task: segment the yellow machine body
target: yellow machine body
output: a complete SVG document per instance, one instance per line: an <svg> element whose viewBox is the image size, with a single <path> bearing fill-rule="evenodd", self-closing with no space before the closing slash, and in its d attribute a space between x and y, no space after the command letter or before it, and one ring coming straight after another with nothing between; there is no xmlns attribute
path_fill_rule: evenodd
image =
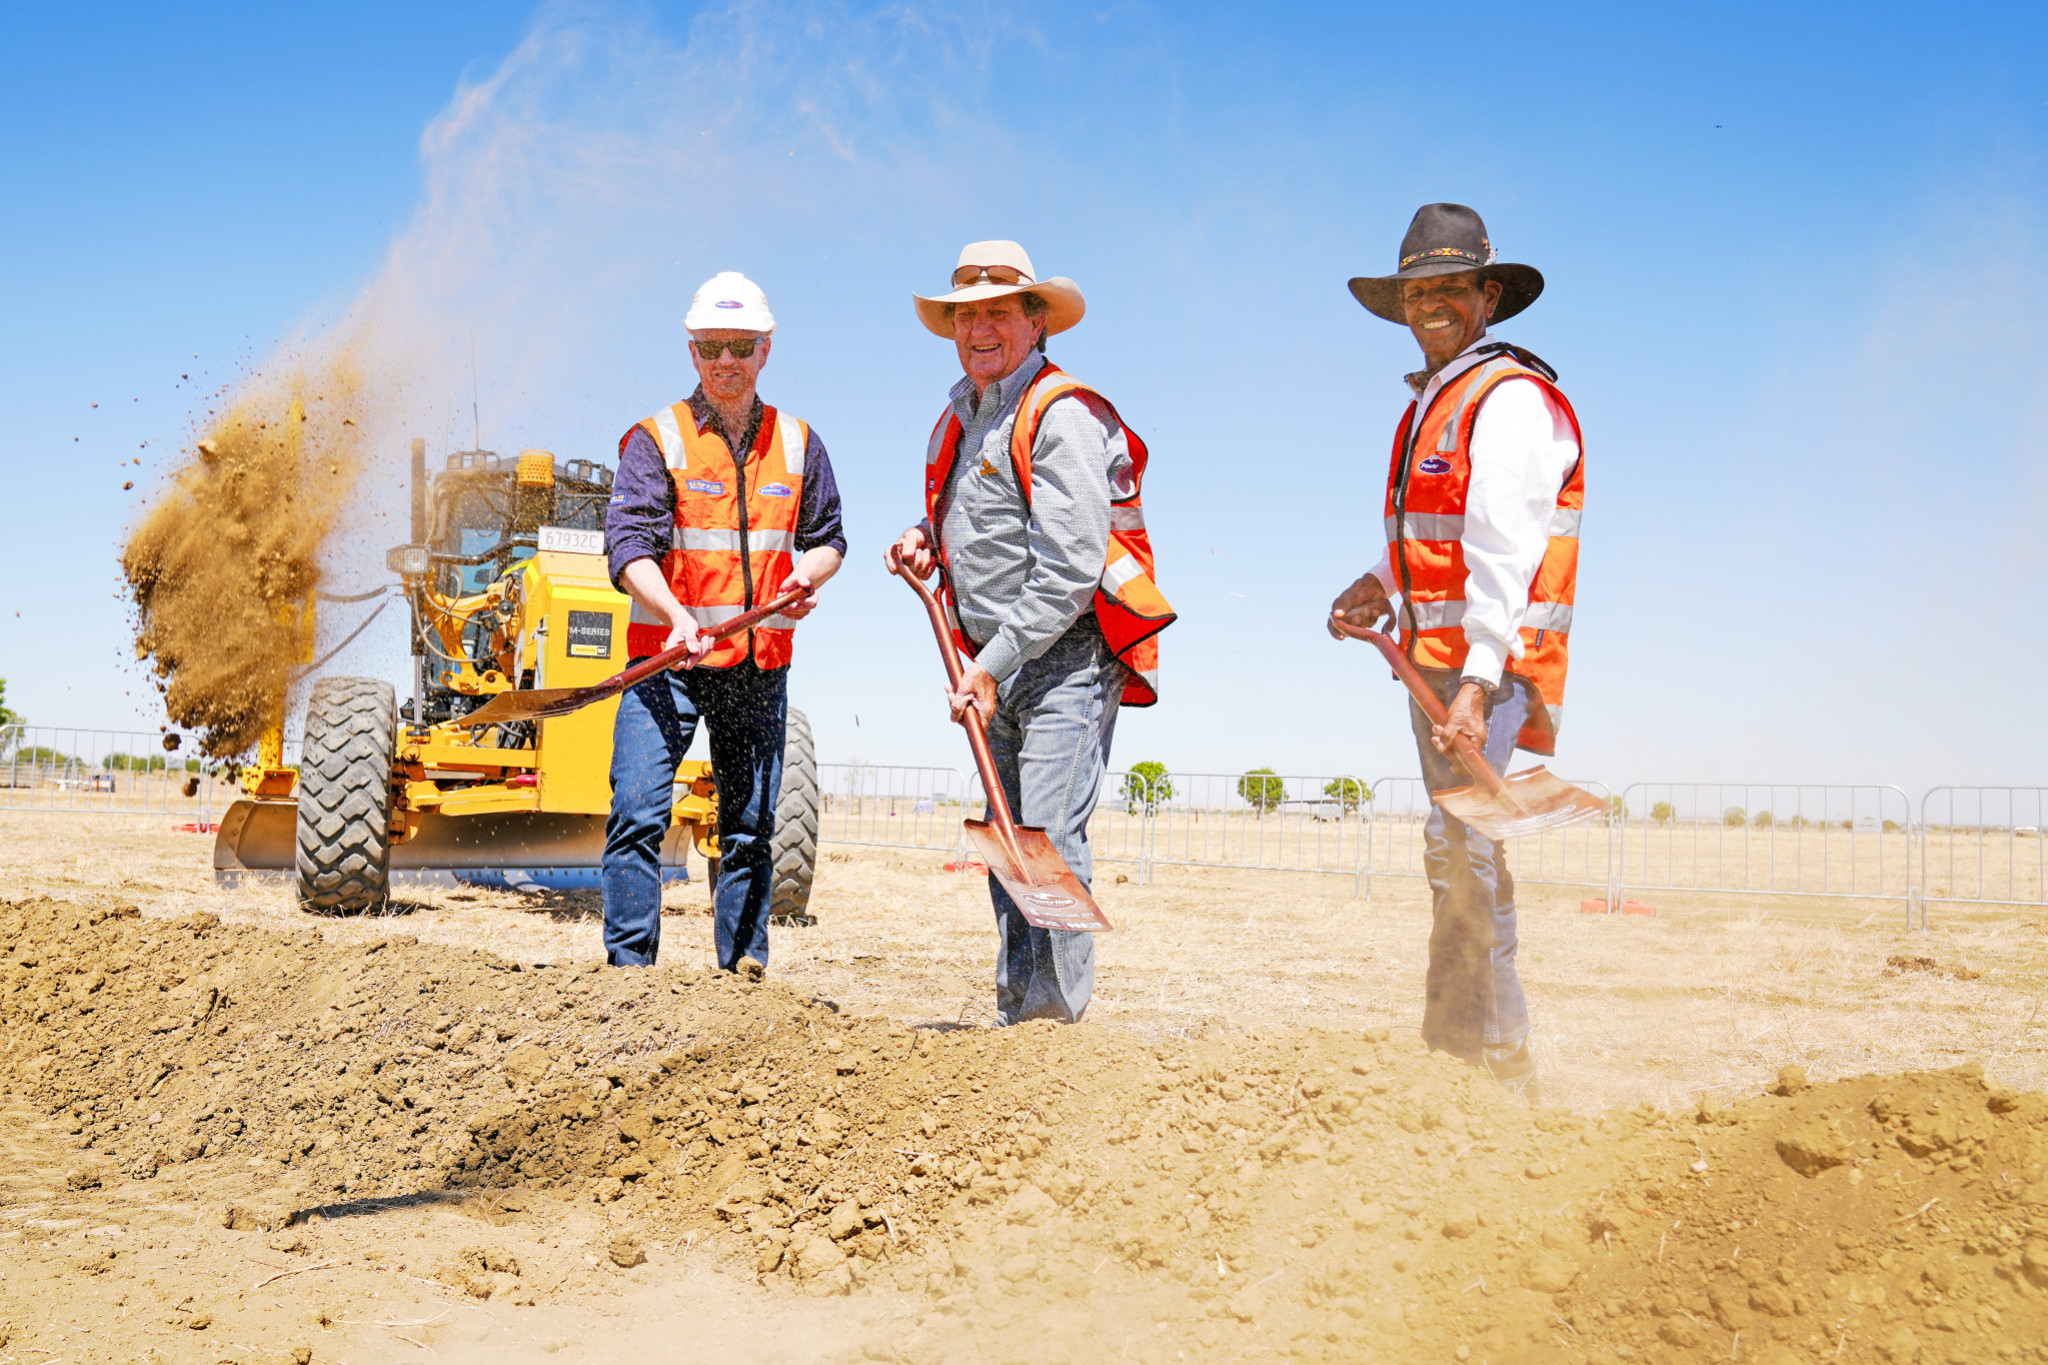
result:
<svg viewBox="0 0 2048 1365"><path fill-rule="evenodd" d="M392 872L595 869L602 858L604 818L611 807L609 772L618 699L610 699L569 716L523 725L469 727L459 715L425 726L399 721L393 751L390 865ZM431 642L429 688L439 695L482 698L516 688L578 687L600 682L625 668L630 599L610 586L601 533L534 526L540 544L475 593L444 592L430 574L406 575L406 587ZM246 799L236 801L223 818L214 849L217 878L231 883L247 872L287 872L295 867L295 771L282 763L281 727L273 727L243 778ZM680 871L690 844L706 859L716 859L716 795L708 761L686 759L678 766L672 827L663 851L663 864ZM528 451L518 465L514 497L551 493L552 465ZM302 616L310 646L312 618L309 605Z"/></svg>

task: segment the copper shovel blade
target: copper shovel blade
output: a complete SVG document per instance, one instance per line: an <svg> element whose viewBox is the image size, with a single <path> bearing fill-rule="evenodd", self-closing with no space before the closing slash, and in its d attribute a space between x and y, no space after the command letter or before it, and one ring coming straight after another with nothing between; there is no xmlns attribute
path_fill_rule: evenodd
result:
<svg viewBox="0 0 2048 1365"><path fill-rule="evenodd" d="M1489 796L1481 787L1467 786L1437 791L1431 796L1445 811L1492 840L1499 841L1558 829L1607 815L1608 804L1591 793L1569 784L1539 766L1502 778L1506 797Z"/></svg>
<svg viewBox="0 0 2048 1365"><path fill-rule="evenodd" d="M1043 828L1019 826L1015 830L1025 866L1018 867L1005 850L1000 836L990 822L970 820L963 822L968 839L1031 925L1041 928L1072 931L1106 931L1114 928L1049 841Z"/></svg>
<svg viewBox="0 0 2048 1365"><path fill-rule="evenodd" d="M622 690L599 684L587 687L514 691L499 693L481 707L462 718L463 725L505 724L564 716Z"/></svg>

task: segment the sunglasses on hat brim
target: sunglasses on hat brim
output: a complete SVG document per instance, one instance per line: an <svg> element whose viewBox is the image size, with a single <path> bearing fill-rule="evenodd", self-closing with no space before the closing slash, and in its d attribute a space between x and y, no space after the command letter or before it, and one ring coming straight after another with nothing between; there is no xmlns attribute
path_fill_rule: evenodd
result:
<svg viewBox="0 0 2048 1365"><path fill-rule="evenodd" d="M1030 276L1016 267L1004 265L979 266L973 265L964 265L957 268L951 276L951 285L957 289L981 283L1004 285L1030 284L1035 283Z"/></svg>

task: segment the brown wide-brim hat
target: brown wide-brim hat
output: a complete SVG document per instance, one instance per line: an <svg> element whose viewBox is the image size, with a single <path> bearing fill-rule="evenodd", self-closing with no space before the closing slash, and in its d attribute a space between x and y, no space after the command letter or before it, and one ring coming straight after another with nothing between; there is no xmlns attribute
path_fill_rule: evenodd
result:
<svg viewBox="0 0 2048 1365"><path fill-rule="evenodd" d="M1498 262L1481 217L1469 207L1448 203L1425 204L1415 215L1401 245L1397 273L1382 277L1359 277L1349 280L1350 291L1370 313L1403 326L1408 322L1400 295L1403 282L1414 279L1466 272L1501 282L1502 292L1490 322L1499 323L1526 309L1544 290L1544 278L1536 268L1525 264Z"/></svg>
<svg viewBox="0 0 2048 1365"><path fill-rule="evenodd" d="M998 240L972 243L961 250L954 274L965 268L986 269L990 267L1013 269L1020 277L1016 284L999 283L987 278L940 296L913 295L917 315L930 332L951 340L955 331L947 310L948 305L1028 293L1037 295L1049 306L1044 328L1049 336L1074 327L1085 314L1085 301L1079 287L1065 276L1039 281L1027 252L1015 241Z"/></svg>

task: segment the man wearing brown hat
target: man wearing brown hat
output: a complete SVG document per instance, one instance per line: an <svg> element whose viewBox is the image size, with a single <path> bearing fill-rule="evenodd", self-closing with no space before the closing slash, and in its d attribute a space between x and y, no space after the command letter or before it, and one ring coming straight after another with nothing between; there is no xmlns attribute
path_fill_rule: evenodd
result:
<svg viewBox="0 0 2048 1365"><path fill-rule="evenodd" d="M1469 738L1501 772L1517 747L1550 756L1561 719L1585 474L1578 421L1551 368L1533 353L1492 336L1489 327L1522 311L1543 291L1543 277L1531 266L1499 262L1478 213L1462 205L1438 203L1419 209L1403 241L1395 275L1351 279L1350 291L1370 313L1410 328L1423 352L1425 367L1404 377L1414 396L1396 432L1385 502L1386 554L1332 603L1332 616L1359 627L1394 617L1403 647L1448 706L1447 724L1437 728L1410 703L1426 785L1432 792L1470 781L1450 754L1455 738ZM1515 963L1517 932L1513 885L1504 847L1432 806L1425 827L1425 866L1435 901L1422 1036L1427 1044L1481 1066L1535 1103L1537 1091L1526 1004Z"/></svg>
<svg viewBox="0 0 2048 1365"><path fill-rule="evenodd" d="M931 332L954 341L963 372L929 440L925 478L926 519L903 534L888 553L923 578L940 569L940 592L967 664L961 686L947 695L956 722L973 706L981 716L1011 809L1020 824L1041 826L1085 888L1093 869L1086 829L1101 789L1119 705L1150 705L1157 697L1157 635L1175 616L1155 586L1140 493L1148 452L1103 396L1059 370L1045 355L1046 338L1078 324L1086 308L1080 289L1064 276L1041 280L1017 242L988 240L963 249L946 294L913 297L919 319ZM1000 936L995 1014L1002 1025L1038 1017L1078 1022L1093 992L1093 935L1032 927L994 876L988 879Z"/></svg>

